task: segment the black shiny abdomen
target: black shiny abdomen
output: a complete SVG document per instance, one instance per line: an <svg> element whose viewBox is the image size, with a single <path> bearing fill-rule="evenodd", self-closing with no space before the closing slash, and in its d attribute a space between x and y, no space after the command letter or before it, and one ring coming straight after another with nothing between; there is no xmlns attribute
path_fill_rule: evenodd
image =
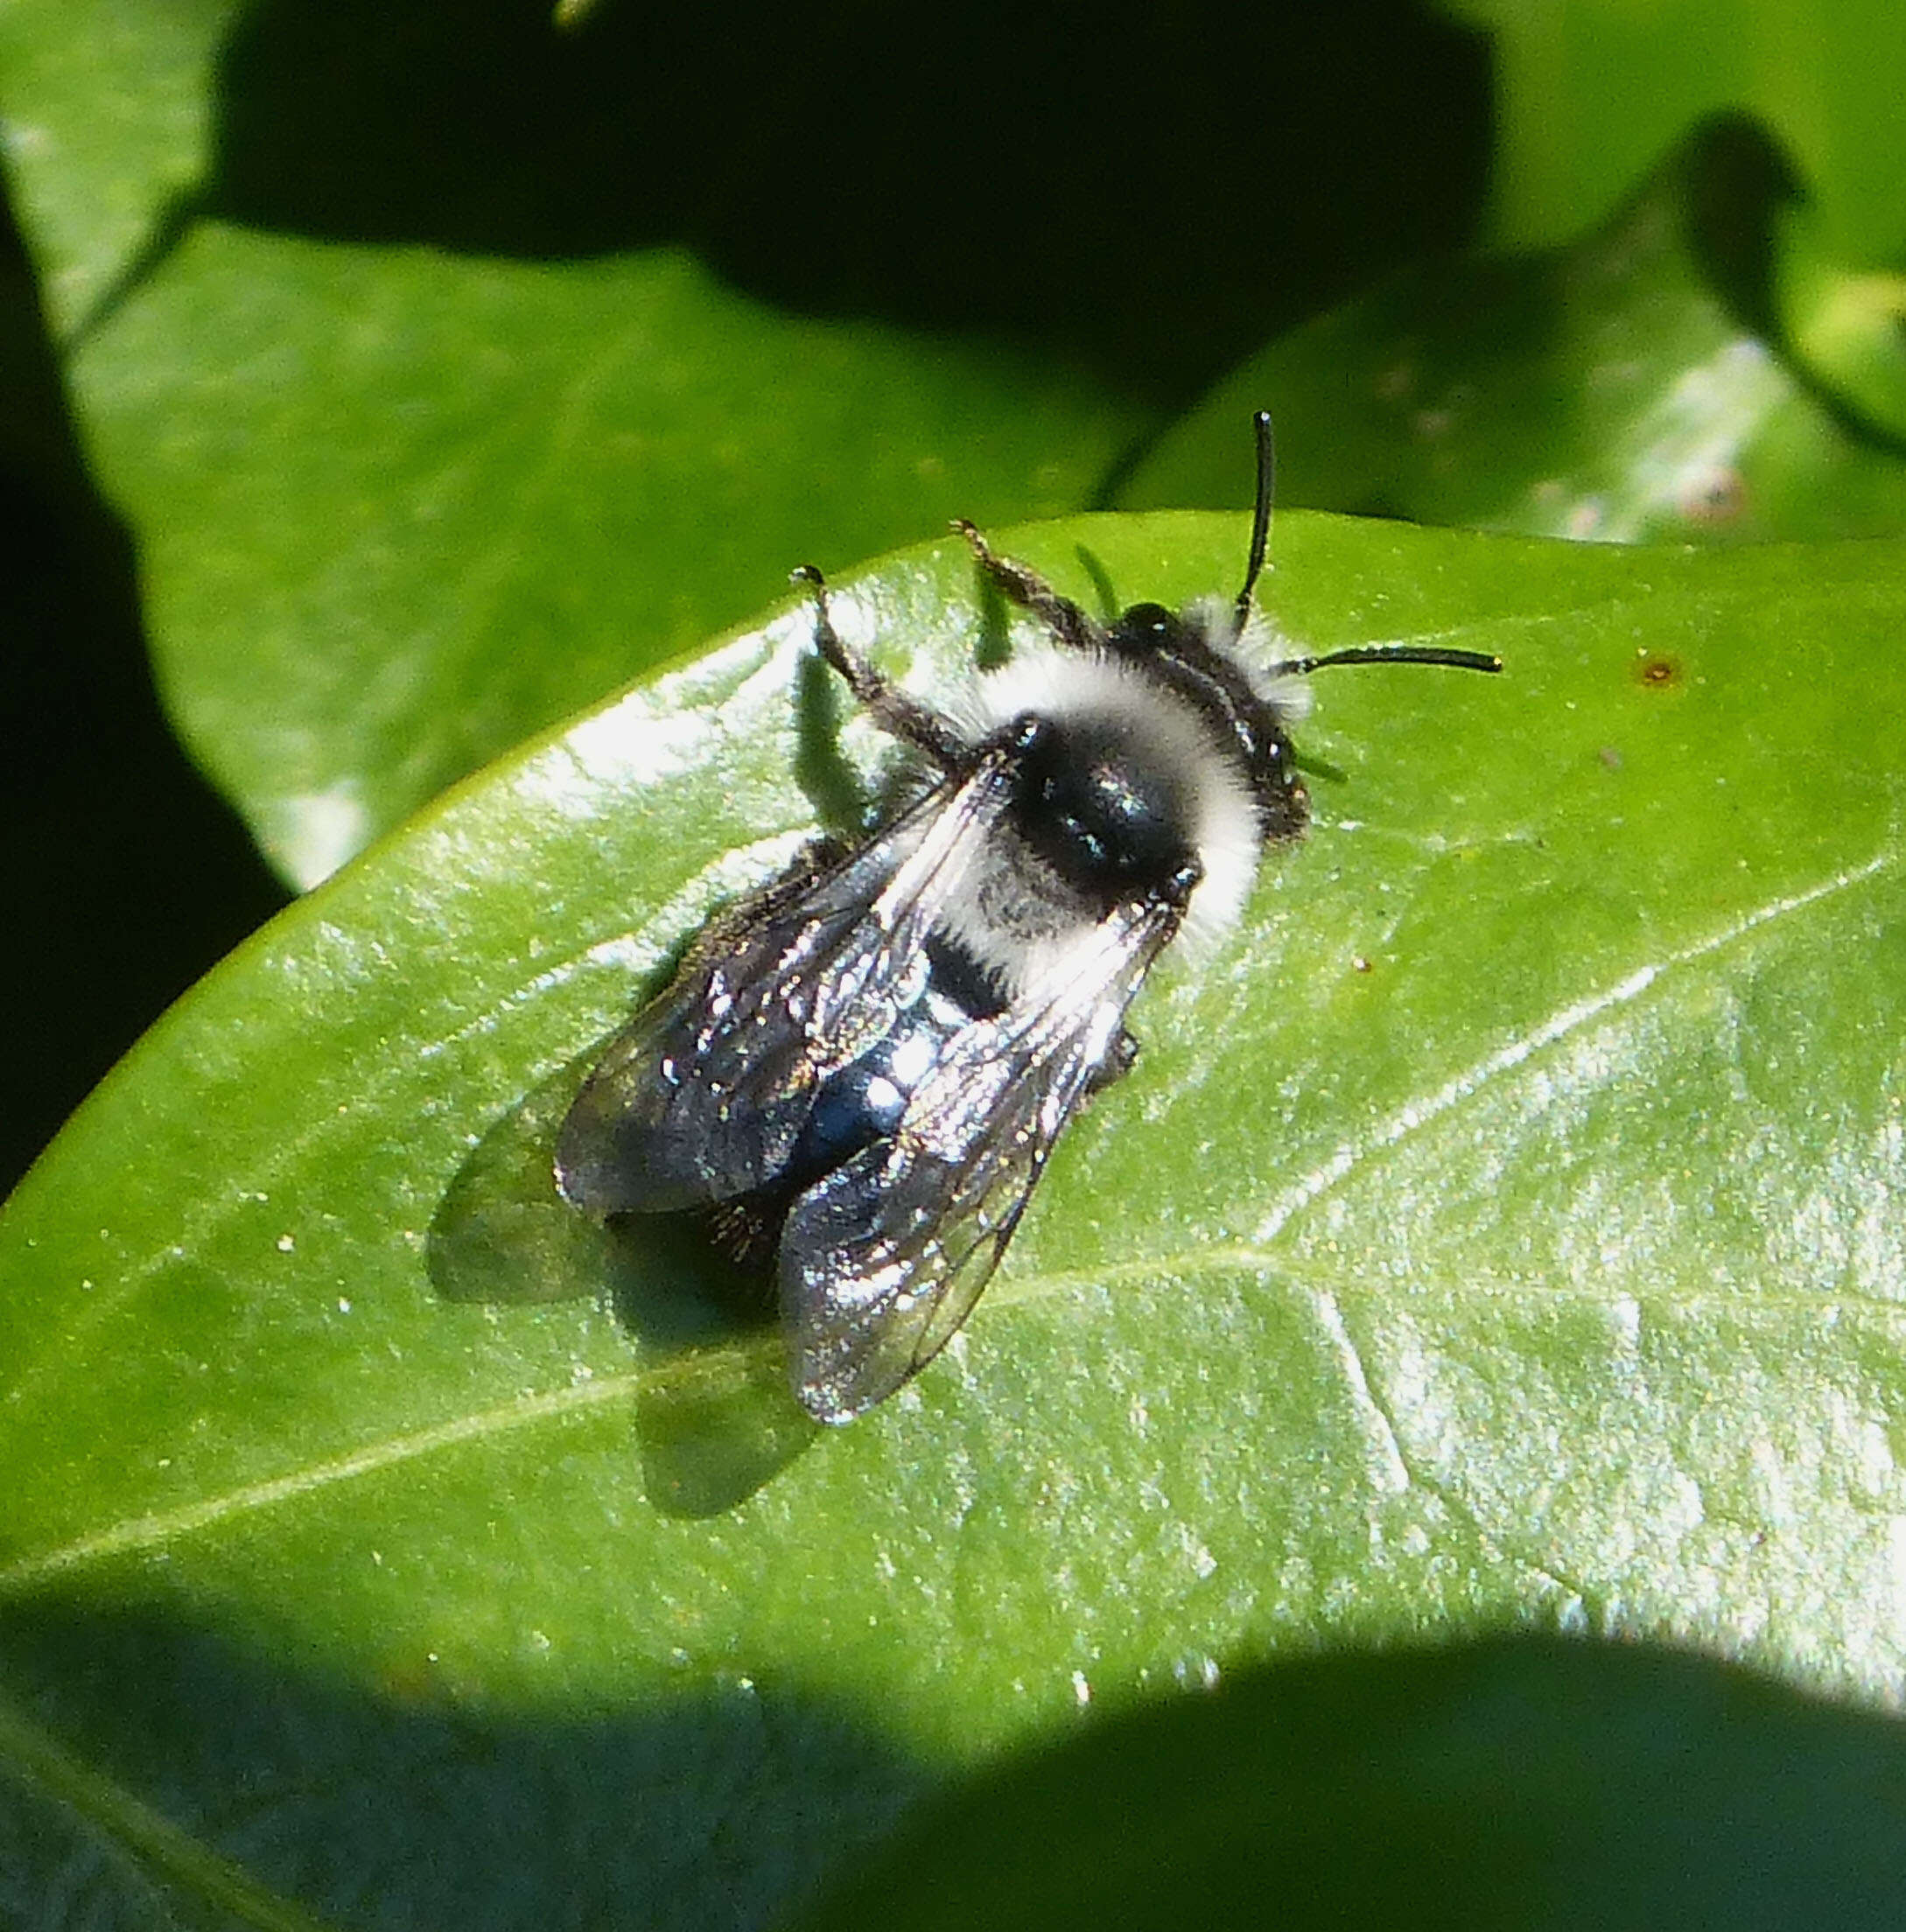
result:
<svg viewBox="0 0 1906 1932"><path fill-rule="evenodd" d="M912 1094L958 1033L985 1012L975 1012L948 991L955 984L984 988L983 976L962 961L935 961L922 998L900 1015L893 1030L858 1059L825 1078L786 1164L767 1186L710 1207L705 1222L716 1248L746 1275L758 1277L773 1267L785 1219L797 1200L866 1148L895 1133ZM981 994L977 1004L995 1012L998 1004Z"/></svg>
<svg viewBox="0 0 1906 1932"><path fill-rule="evenodd" d="M789 1197L804 1191L867 1146L894 1133L912 1095L957 1033L999 1008L983 976L957 950L937 942L930 943L928 989L915 1004L901 1012L891 1032L855 1060L823 1081L800 1138L776 1186Z"/></svg>

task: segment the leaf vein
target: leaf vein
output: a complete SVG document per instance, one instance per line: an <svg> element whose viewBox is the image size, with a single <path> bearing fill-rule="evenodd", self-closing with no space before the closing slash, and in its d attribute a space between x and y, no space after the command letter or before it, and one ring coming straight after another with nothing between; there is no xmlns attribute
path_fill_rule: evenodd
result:
<svg viewBox="0 0 1906 1932"><path fill-rule="evenodd" d="M1562 1007L1535 1026L1456 1074L1431 1093L1405 1102L1360 1140L1346 1144L1287 1188L1261 1219L1252 1238L1255 1245L1271 1244L1297 1215L1342 1185L1361 1168L1520 1068L1540 1053L1641 997L1664 976L1722 951L1776 921L1867 882L1899 864L1899 855L1888 849L1802 892L1769 901L1725 926L1654 962L1638 966L1614 984Z"/></svg>
<svg viewBox="0 0 1906 1932"><path fill-rule="evenodd" d="M67 1570L126 1554L162 1549L169 1543L220 1525L231 1517L292 1502L328 1487L377 1474L407 1461L539 1422L634 1397L647 1376L637 1371L517 1396L508 1404L356 1447L349 1452L177 1508L120 1520L58 1546L0 1564L0 1592L32 1586Z"/></svg>

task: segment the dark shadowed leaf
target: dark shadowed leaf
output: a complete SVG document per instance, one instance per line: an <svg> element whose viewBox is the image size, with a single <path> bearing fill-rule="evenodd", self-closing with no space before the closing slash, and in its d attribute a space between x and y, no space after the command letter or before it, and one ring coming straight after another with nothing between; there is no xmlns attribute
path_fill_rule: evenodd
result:
<svg viewBox="0 0 1906 1932"><path fill-rule="evenodd" d="M1881 1931L1906 1913L1906 1809L1901 1804L1906 1738L1895 1718L1832 1708L1706 1660L1550 1641L1491 1642L1438 1653L1342 1656L1243 1672L1213 1696L1150 1707L991 1771L921 1810L850 1880L831 1890L799 1923L815 1929L998 1926L1244 1928L1545 1928L1643 1932L1678 1922L1785 1932L1800 1924Z"/></svg>

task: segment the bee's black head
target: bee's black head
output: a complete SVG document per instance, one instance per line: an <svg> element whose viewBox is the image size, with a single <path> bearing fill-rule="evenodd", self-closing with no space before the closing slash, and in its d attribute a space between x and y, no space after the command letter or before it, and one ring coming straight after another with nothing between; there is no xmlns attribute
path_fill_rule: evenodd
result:
<svg viewBox="0 0 1906 1932"><path fill-rule="evenodd" d="M1258 690L1247 668L1235 654L1236 626L1230 608L1221 605L1193 606L1185 613L1174 613L1155 603L1139 603L1126 609L1104 635L1107 654L1133 666L1191 706L1202 719L1220 754L1235 759L1256 799L1265 838L1285 837L1301 829L1305 807L1288 736L1276 707Z"/></svg>

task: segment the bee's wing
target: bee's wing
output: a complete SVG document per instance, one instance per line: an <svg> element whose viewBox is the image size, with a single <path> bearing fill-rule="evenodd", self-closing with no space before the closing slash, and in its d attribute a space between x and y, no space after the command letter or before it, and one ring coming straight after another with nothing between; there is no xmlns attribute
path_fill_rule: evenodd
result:
<svg viewBox="0 0 1906 1932"><path fill-rule="evenodd" d="M964 1027L913 1095L894 1135L864 1150L802 1195L788 1214L780 1249L780 1292L796 1396L819 1420L844 1421L884 1398L927 1363L962 1326L999 1261L1058 1135L1115 1049L1127 1006L1180 918L1170 906L1138 903L1118 910L1096 929L1091 945L997 1016Z"/></svg>
<svg viewBox="0 0 1906 1932"><path fill-rule="evenodd" d="M882 1038L926 974L925 936L973 858L1006 796L1005 757L989 753L964 781L944 783L868 845L820 878L773 886L716 925L691 951L674 981L613 1042L579 1093L558 1135L556 1172L564 1198L590 1212L668 1211L733 1199L767 1186L788 1160L809 1116L818 1082Z"/></svg>

